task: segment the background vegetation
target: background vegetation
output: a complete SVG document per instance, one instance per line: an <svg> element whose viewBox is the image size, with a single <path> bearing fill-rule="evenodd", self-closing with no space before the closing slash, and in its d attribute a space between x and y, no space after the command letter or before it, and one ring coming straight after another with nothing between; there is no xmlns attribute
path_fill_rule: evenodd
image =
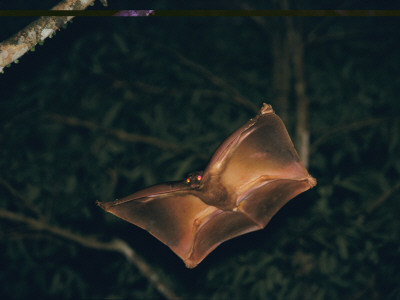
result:
<svg viewBox="0 0 400 300"><path fill-rule="evenodd" d="M153 283L120 253L87 247L53 229L59 228L80 236L97 239L105 243L116 237L124 241L142 257L159 277L176 295L192 299L328 299L349 298L400 299L400 261L400 122L400 22L400 18L356 17L255 18L247 17L157 17L153 18L78 18L64 30L6 70L0 79L0 295L7 298L59 297L156 299L161 296ZM317 187L295 198L276 215L266 229L237 238L220 246L194 270L188 270L170 250L144 231L107 214L94 204L96 200L109 201L159 182L182 179L188 172L203 169L215 149L230 133L252 117L263 102L272 104L277 114L283 116L292 136L296 137L301 97L297 89L300 79L305 88L306 129L310 132L309 171L318 181ZM0 20L0 39L5 39L33 20L29 18L4 18ZM151 8L174 8L170 1L153 1ZM211 5L204 3L184 8L220 8L227 4L222 2ZM360 8L360 2L342 2L343 9ZM296 73L296 55L299 51L303 78ZM269 7L254 8L283 8L271 2ZM315 8L311 2L300 8ZM232 8L244 8L237 1ZM377 8L363 2L365 8Z"/></svg>

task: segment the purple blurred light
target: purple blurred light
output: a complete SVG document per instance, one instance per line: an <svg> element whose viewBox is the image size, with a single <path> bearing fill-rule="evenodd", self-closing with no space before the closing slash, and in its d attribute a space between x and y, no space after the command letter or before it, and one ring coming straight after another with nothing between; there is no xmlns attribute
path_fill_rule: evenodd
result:
<svg viewBox="0 0 400 300"><path fill-rule="evenodd" d="M132 17L143 16L147 16L151 15L154 11L155 10L122 10L113 15L115 16L119 16Z"/></svg>

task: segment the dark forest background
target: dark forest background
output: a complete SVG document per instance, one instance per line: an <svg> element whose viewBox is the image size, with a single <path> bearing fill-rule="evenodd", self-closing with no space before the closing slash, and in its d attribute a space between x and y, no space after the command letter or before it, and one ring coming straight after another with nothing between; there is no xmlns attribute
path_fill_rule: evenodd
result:
<svg viewBox="0 0 400 300"><path fill-rule="evenodd" d="M400 299L400 196L400 17L344 17L219 17L75 18L71 24L11 66L0 77L0 292L2 298L32 298L36 297L156 299L170 295L160 292L160 284L179 297L192 299ZM189 172L203 169L219 144L232 132L256 114L263 102L269 103L284 120L297 147L304 149L309 171L318 181L318 185L289 202L264 229L224 243L191 271L165 246L146 232L101 210L94 201L110 201L156 183L182 179ZM109 1L109 8L168 9L222 9L283 9L318 9L333 8L318 1L256 3L235 1L200 2L156 1L132 3ZM0 40L5 40L36 18L0 17ZM334 8L349 9L393 9L395 1L378 4L364 1L341 1ZM14 8L1 2L0 8L48 9L58 1L43 1L39 4L13 0ZM118 245L132 248L138 256L130 261ZM150 266L149 273L140 271L140 261ZM309 134L309 142L301 138L304 132ZM103 9L98 2L94 8Z"/></svg>

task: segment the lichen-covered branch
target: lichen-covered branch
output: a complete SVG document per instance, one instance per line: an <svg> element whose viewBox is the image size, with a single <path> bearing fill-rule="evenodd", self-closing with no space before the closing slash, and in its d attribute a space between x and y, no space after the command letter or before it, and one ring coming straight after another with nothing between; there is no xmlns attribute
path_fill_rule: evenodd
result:
<svg viewBox="0 0 400 300"><path fill-rule="evenodd" d="M43 42L46 38L50 37L65 24L73 18L73 16L42 16L8 39L0 43L0 73L4 73L4 67L19 59L22 56L40 42ZM64 0L52 8L52 10L84 10L86 7L95 2L95 0Z"/></svg>
<svg viewBox="0 0 400 300"><path fill-rule="evenodd" d="M125 241L116 238L108 242L104 242L92 236L85 236L74 233L71 231L49 224L42 220L33 218L17 213L15 213L5 209L0 209L0 219L3 219L24 224L30 226L33 230L43 231L62 238L69 241L74 242L84 247L100 250L111 251L117 252L124 255L126 259L136 267L144 277L148 279L151 283L158 291L161 294L167 299L179 299L179 297L164 283L160 277L144 259L137 254Z"/></svg>

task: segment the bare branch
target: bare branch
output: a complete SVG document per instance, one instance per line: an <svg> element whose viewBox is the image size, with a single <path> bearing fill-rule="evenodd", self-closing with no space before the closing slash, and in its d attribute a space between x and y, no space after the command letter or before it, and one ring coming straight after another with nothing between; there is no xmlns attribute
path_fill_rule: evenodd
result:
<svg viewBox="0 0 400 300"><path fill-rule="evenodd" d="M92 236L83 236L47 223L43 221L25 216L21 214L15 213L4 209L0 209L0 218L11 221L25 224L38 231L44 231L67 240L74 242L84 247L100 250L117 252L125 256L128 261L137 267L141 274L151 282L160 294L161 294L167 299L179 299L179 297L164 283L160 277L145 260L136 253L125 241L116 238L108 242L104 242Z"/></svg>
<svg viewBox="0 0 400 300"><path fill-rule="evenodd" d="M28 208L38 216L42 216L42 214L38 207L37 207L30 201L26 198L22 196L19 192L12 187L11 184L4 179L0 177L0 185L2 185L11 195L19 200L19 202L22 202L24 206Z"/></svg>
<svg viewBox="0 0 400 300"><path fill-rule="evenodd" d="M367 215L371 214L374 211L392 196L399 190L400 190L400 181L398 181L391 189L387 191L378 198L367 210Z"/></svg>
<svg viewBox="0 0 400 300"><path fill-rule="evenodd" d="M273 60L273 79L272 81L273 85L274 99L277 105L277 110L284 123L286 124L286 127L291 128L290 124L289 111L289 105L290 83L291 76L290 61L290 48L288 44L288 40L284 34L277 30L271 32L272 43L271 47Z"/></svg>
<svg viewBox="0 0 400 300"><path fill-rule="evenodd" d="M43 42L46 38L51 37L62 26L72 19L74 16L45 16L47 17L42 17L30 24L7 40L0 43L0 73L4 72L4 67L15 61L40 42ZM83 10L96 0L64 0L52 8L52 10Z"/></svg>
<svg viewBox="0 0 400 300"><path fill-rule="evenodd" d="M273 67L272 68L272 81L273 97L275 105L274 107L285 124L287 128L290 128L289 107L290 81L291 74L290 63L290 48L288 44L287 34L286 34L274 27L272 22L268 23L266 17L252 16L249 18L264 32L271 37L271 50ZM254 10L254 7L247 4L242 4L240 5L243 9L250 10ZM284 20L280 18L279 22Z"/></svg>
<svg viewBox="0 0 400 300"><path fill-rule="evenodd" d="M110 136L112 136L122 141L127 142L131 142L142 143L150 145L166 150L173 151L179 153L186 151L192 151L198 157L202 159L208 159L208 156L201 152L199 152L197 148L190 145L180 145L172 142L168 142L151 136L129 133L123 130L119 129L115 129L105 128L93 122L81 120L77 118L55 114L50 114L45 116L46 118L71 126L85 128L92 131L101 131Z"/></svg>
<svg viewBox="0 0 400 300"><path fill-rule="evenodd" d="M102 131L109 135L113 136L117 138L122 141L129 142L135 142L148 144L166 150L170 150L180 152L179 145L171 142L167 142L154 137L149 137L149 136L130 133L119 129L111 129L105 128L93 122L81 120L77 118L55 114L50 114L45 116L48 119L71 126L85 128L91 131Z"/></svg>
<svg viewBox="0 0 400 300"><path fill-rule="evenodd" d="M379 125L379 124L384 122L400 120L400 118L371 118L373 119L369 119L361 121L354 122L340 127L338 127L328 131L313 142L310 148L311 153L315 152L318 148L318 147L334 137L338 135L365 128L366 127L374 126Z"/></svg>
<svg viewBox="0 0 400 300"><path fill-rule="evenodd" d="M304 49L304 42L299 29L295 29L293 17L286 18L287 24L287 30L288 48L292 50L290 52L293 65L293 74L296 81L295 84L295 90L297 98L296 122L296 142L300 157L306 168L308 166L310 147L308 121L308 113L309 99L306 93L306 84L304 60L305 60ZM287 1L283 2L287 5Z"/></svg>
<svg viewBox="0 0 400 300"><path fill-rule="evenodd" d="M166 47L163 47L171 53L178 59L180 63L188 67L197 72L216 86L228 92L232 98L233 101L249 110L250 111L256 113L258 112L258 107L241 94L237 89L228 83L223 79L210 71L206 68L199 64L187 58L177 51Z"/></svg>
<svg viewBox="0 0 400 300"><path fill-rule="evenodd" d="M185 66L190 68L195 71L207 80L217 87L228 93L230 97L230 101L238 104L245 108L253 113L257 113L259 109L257 106L245 97L234 87L222 78L216 75L209 70L203 66L191 60L176 50L163 44L154 41L150 41L152 45L175 57L181 64Z"/></svg>
<svg viewBox="0 0 400 300"><path fill-rule="evenodd" d="M2 178L0 178L0 185L1 185L7 189L11 195L18 199L22 201L25 201L24 197L11 186L7 181Z"/></svg>

